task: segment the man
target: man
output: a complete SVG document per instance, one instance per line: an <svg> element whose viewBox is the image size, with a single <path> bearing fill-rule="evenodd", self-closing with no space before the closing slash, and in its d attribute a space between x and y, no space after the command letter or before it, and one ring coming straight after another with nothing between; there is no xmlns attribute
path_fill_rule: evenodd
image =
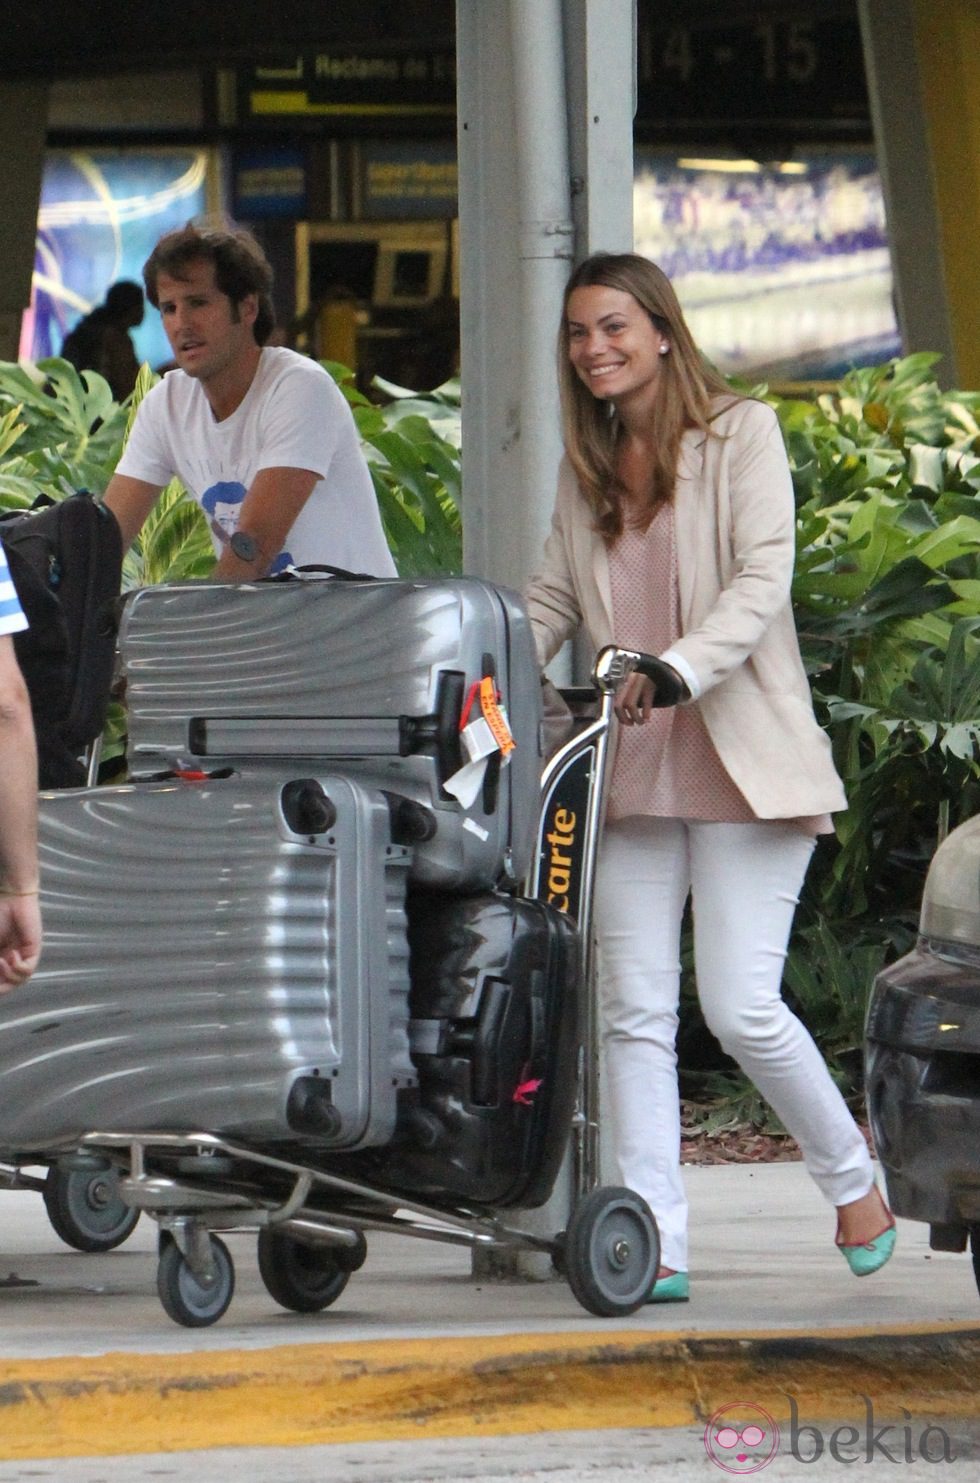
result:
<svg viewBox="0 0 980 1483"><path fill-rule="evenodd" d="M37 807L37 766L30 700L16 659L11 635L27 627L9 572L3 548L0 543L0 994L27 980L38 964L41 944L36 821Z"/></svg>
<svg viewBox="0 0 980 1483"><path fill-rule="evenodd" d="M248 581L293 565L326 564L381 576L396 575L351 411L331 377L315 362L288 349L266 345L274 323L271 301L271 268L254 239L244 231L206 231L190 226L162 237L143 269L148 299L159 309L176 365L140 404L126 448L104 497L120 524L125 549L139 532L161 490L176 475L202 507L209 520L218 561L212 576L220 581Z"/></svg>
<svg viewBox="0 0 980 1483"><path fill-rule="evenodd" d="M110 287L103 302L80 321L67 336L62 347L62 356L80 370L91 369L102 375L108 382L115 400L119 403L133 391L140 365L129 332L143 321L145 309L143 291L139 284L123 279Z"/></svg>

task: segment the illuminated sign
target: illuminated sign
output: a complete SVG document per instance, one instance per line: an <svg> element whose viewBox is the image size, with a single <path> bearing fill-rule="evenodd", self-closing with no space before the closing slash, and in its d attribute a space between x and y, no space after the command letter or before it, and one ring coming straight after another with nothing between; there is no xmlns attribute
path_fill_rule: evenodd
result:
<svg viewBox="0 0 980 1483"><path fill-rule="evenodd" d="M298 53L279 62L253 66L240 75L240 94L243 118L271 123L289 118L353 118L398 116L454 119L455 115L455 58L452 51L422 49L412 52L341 47Z"/></svg>
<svg viewBox="0 0 980 1483"><path fill-rule="evenodd" d="M307 205L306 155L301 151L276 148L236 152L234 160L234 214L237 219L250 220L279 217L304 217Z"/></svg>
<svg viewBox="0 0 980 1483"><path fill-rule="evenodd" d="M364 215L372 219L453 218L457 210L458 174L455 148L451 143L436 140L423 143L402 144L367 140L362 147L362 204Z"/></svg>

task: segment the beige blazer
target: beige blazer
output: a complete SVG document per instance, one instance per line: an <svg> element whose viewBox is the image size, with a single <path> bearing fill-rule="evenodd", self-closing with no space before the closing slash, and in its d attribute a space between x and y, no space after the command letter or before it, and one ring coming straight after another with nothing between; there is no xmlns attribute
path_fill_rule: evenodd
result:
<svg viewBox="0 0 980 1483"><path fill-rule="evenodd" d="M682 635L664 657L684 675L722 762L758 818L796 818L846 809L844 789L833 765L829 740L814 717L809 686L800 655L790 600L796 529L792 484L779 425L770 406L745 399L718 413L707 436L696 429L683 436L675 494L675 519ZM545 664L582 623L594 649L615 641L607 550L566 458L561 466L552 526L539 572L531 579L526 596L541 663Z"/></svg>

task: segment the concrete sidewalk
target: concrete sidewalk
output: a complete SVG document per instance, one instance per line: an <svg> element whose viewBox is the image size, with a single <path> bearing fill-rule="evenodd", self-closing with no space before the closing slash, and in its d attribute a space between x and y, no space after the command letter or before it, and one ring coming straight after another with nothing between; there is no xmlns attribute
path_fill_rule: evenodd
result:
<svg viewBox="0 0 980 1483"><path fill-rule="evenodd" d="M226 1236L236 1266L237 1290L227 1315L213 1328L183 1330L167 1318L156 1296L156 1227L145 1216L126 1245L104 1256L83 1256L61 1246L35 1193L0 1192L0 1458L46 1457L237 1445L269 1445L584 1428L684 1425L744 1397L785 1416L790 1394L809 1417L864 1417L864 1396L873 1397L876 1416L904 1409L924 1418L974 1415L980 1346L980 1302L968 1257L929 1252L926 1227L900 1221L897 1254L880 1274L857 1281L833 1246L834 1219L798 1163L688 1167L685 1172L692 1205L691 1303L646 1308L626 1320L599 1320L579 1307L564 1282L473 1283L468 1250L394 1236L370 1237L368 1258L333 1308L309 1317L285 1312L270 1299L257 1273L254 1234Z"/></svg>

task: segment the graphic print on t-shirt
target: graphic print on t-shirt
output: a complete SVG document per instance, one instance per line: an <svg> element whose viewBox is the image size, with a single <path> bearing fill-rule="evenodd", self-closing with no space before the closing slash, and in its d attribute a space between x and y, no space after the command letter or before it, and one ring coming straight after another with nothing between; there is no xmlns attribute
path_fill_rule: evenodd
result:
<svg viewBox="0 0 980 1483"><path fill-rule="evenodd" d="M201 499L201 505L209 519L212 529L219 540L225 541L237 530L239 513L246 491L244 485L236 481L215 483L206 490Z"/></svg>
<svg viewBox="0 0 980 1483"><path fill-rule="evenodd" d="M239 513L246 491L243 484L233 481L219 481L206 490L201 499L202 508L208 517L211 530L221 543L225 544L238 527ZM283 550L279 553L271 565L269 574L274 575L294 564L291 552Z"/></svg>

